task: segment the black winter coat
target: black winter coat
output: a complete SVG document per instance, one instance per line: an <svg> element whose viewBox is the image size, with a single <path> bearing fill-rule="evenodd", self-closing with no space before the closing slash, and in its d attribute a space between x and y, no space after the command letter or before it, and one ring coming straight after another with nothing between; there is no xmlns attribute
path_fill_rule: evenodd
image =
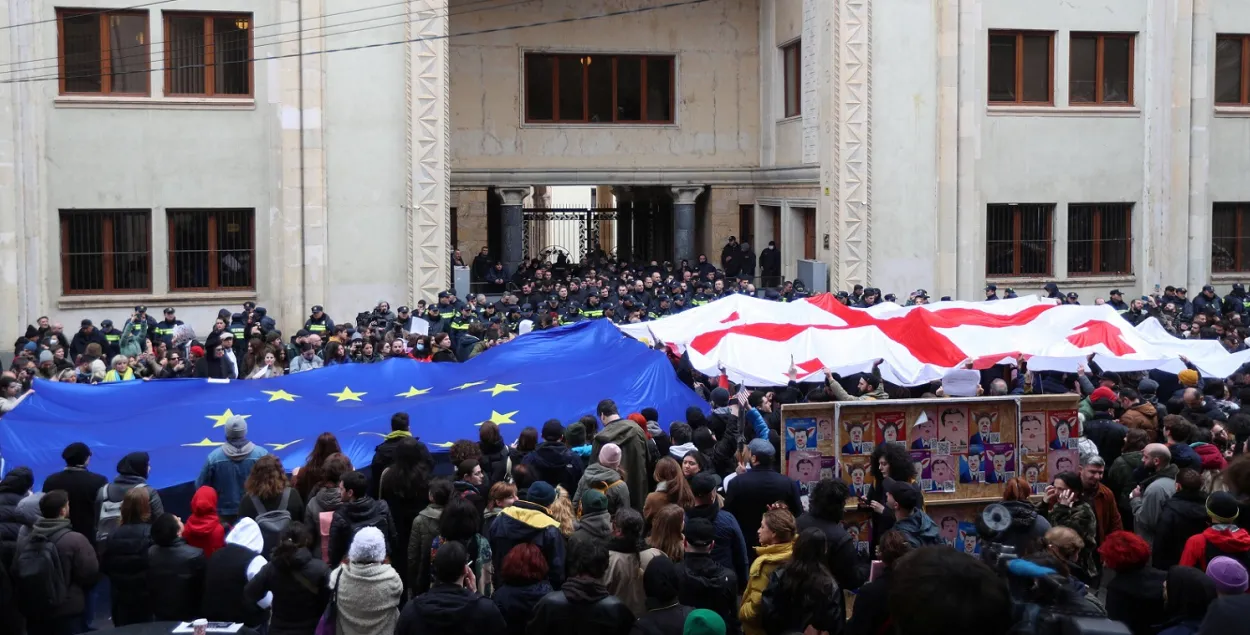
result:
<svg viewBox="0 0 1250 635"><path fill-rule="evenodd" d="M683 635L686 618L695 609L679 604L674 604L663 608L650 610L637 620L631 635Z"/></svg>
<svg viewBox="0 0 1250 635"><path fill-rule="evenodd" d="M289 568L280 566L275 562L269 562L248 582L244 590L244 597L247 602L256 603L268 593L272 593L271 618L269 629L270 635L308 635L314 632L322 614L331 597L331 591L328 585L329 567L319 558L313 558L307 549L301 548L295 552L293 566Z"/></svg>
<svg viewBox="0 0 1250 635"><path fill-rule="evenodd" d="M497 607L490 599L482 597L475 592L461 587L440 583L432 587L429 591L414 598L404 607L394 631L395 635L500 635L507 626Z"/></svg>
<svg viewBox="0 0 1250 635"><path fill-rule="evenodd" d="M687 552L677 565L679 576L679 603L697 609L705 609L715 612L725 620L728 633L737 633L740 629L738 617L739 591L739 583L733 571L720 565L707 554L701 553Z"/></svg>
<svg viewBox="0 0 1250 635"><path fill-rule="evenodd" d="M397 544L393 521L386 503L367 496L341 505L334 512L329 532L329 543L328 550L329 562L338 565L347 555L351 541L357 530L367 526L378 527L386 538L388 547L388 555L393 559L398 557L398 553L391 554L391 546Z"/></svg>
<svg viewBox="0 0 1250 635"><path fill-rule="evenodd" d="M1164 571L1180 563L1181 554L1189 537L1202 533L1209 524L1205 503L1205 495L1201 492L1189 492L1182 490L1176 492L1162 507L1156 529L1152 550L1152 564L1154 568Z"/></svg>
<svg viewBox="0 0 1250 635"><path fill-rule="evenodd" d="M508 635L524 635L528 624L533 615L534 608L541 599L553 591L548 581L544 579L537 583L525 586L505 585L496 587L492 598L507 625L506 631Z"/></svg>
<svg viewBox="0 0 1250 635"><path fill-rule="evenodd" d="M201 549L186 544L180 537L173 545L166 547L155 545L149 548L147 579L155 621L189 621L200 617L200 603L202 598L206 560Z"/></svg>
<svg viewBox="0 0 1250 635"><path fill-rule="evenodd" d="M526 456L524 461L532 470L531 474L538 480L543 480L553 487L562 486L569 492L576 492L584 469L581 459L575 454L562 442L543 442L535 450Z"/></svg>
<svg viewBox="0 0 1250 635"><path fill-rule="evenodd" d="M22 527L29 525L28 519L18 510L17 506L24 496L16 493L0 493L0 563L11 564L15 556L18 537Z"/></svg>
<svg viewBox="0 0 1250 635"><path fill-rule="evenodd" d="M782 592L781 586L785 578L785 568L779 568L771 574L768 585L763 592L761 599L761 620L768 635L784 635L803 632L809 625L822 632L839 633L845 621L841 602L837 600L843 595L837 584L829 584L822 588L805 588L807 592L800 597Z"/></svg>
<svg viewBox="0 0 1250 635"><path fill-rule="evenodd" d="M149 550L152 545L151 536L151 525L147 523L122 524L110 534L107 540L99 546L101 570L109 579L111 586L113 625L120 626L150 621L153 612L148 583Z"/></svg>
<svg viewBox="0 0 1250 635"><path fill-rule="evenodd" d="M511 449L505 445L501 444L496 447L481 445L482 455L479 460L486 479L482 486L482 490L488 492L493 483L505 481L506 470ZM513 466L520 464L514 457ZM571 493L576 490L570 490Z"/></svg>
<svg viewBox="0 0 1250 635"><path fill-rule="evenodd" d="M1086 421L1083 428L1084 436L1094 443L1097 447L1099 454L1109 466L1122 453L1124 441L1127 433L1127 428L1116 421L1108 412L1095 412L1094 417Z"/></svg>
<svg viewBox="0 0 1250 635"><path fill-rule="evenodd" d="M99 509L97 498L100 488L110 483L105 476L80 468L70 468L47 476L40 491L47 492L59 489L67 491L70 507L69 517L73 530L85 536L93 546L96 541L96 526Z"/></svg>
<svg viewBox="0 0 1250 635"><path fill-rule="evenodd" d="M810 527L819 528L825 535L828 547L826 563L838 586L845 590L856 590L866 582L868 577L868 563L861 558L856 550L854 541L840 522L817 518L810 513L805 513L795 521L799 532ZM843 594L837 594L839 608L844 609L842 600Z"/></svg>
<svg viewBox="0 0 1250 635"><path fill-rule="evenodd" d="M1163 585L1167 577L1166 572L1149 567L1133 571L1117 572L1107 584L1105 606L1108 619L1124 622L1134 635L1152 635L1157 632L1157 626L1167 620L1168 616L1163 598Z"/></svg>
<svg viewBox="0 0 1250 635"><path fill-rule="evenodd" d="M1250 621L1246 620L1246 616L1250 614L1250 595L1239 595L1219 598L1210 605L1205 618L1201 624L1197 635L1250 635Z"/></svg>
<svg viewBox="0 0 1250 635"><path fill-rule="evenodd" d="M573 578L565 582L561 589L548 594L535 607L533 617L527 628L527 635L546 635L556 633L563 635L629 635L635 622L635 617L627 606L615 596L610 595L601 581ZM416 635L406 633L400 635Z"/></svg>
<svg viewBox="0 0 1250 635"><path fill-rule="evenodd" d="M798 484L787 477L770 469L754 469L734 478L729 484L723 508L739 520L748 549L758 546L758 530L763 516L770 504L779 501L786 503L789 509L796 517L804 512L799 497Z"/></svg>
<svg viewBox="0 0 1250 635"><path fill-rule="evenodd" d="M861 587L856 595L853 612L845 627L844 635L878 635L889 619L888 606L888 597L891 587L892 571L887 568L879 577Z"/></svg>

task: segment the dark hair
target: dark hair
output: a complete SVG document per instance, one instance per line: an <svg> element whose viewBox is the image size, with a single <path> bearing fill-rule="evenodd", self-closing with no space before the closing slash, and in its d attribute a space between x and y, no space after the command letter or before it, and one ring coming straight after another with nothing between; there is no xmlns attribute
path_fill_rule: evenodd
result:
<svg viewBox="0 0 1250 635"><path fill-rule="evenodd" d="M887 567L892 567L898 560L912 551L914 547L905 534L898 530L888 530L882 537L878 546L880 558Z"/></svg>
<svg viewBox="0 0 1250 635"><path fill-rule="evenodd" d="M1201 491L1204 485L1201 473L1191 468L1184 468L1179 470L1175 478L1176 483L1180 486L1181 490L1196 493Z"/></svg>
<svg viewBox="0 0 1250 635"><path fill-rule="evenodd" d="M688 509L694 505L694 497L683 471L679 462L670 455L662 458L657 461L654 471L657 481L663 481L666 485L665 494L670 503L676 504L684 509Z"/></svg>
<svg viewBox="0 0 1250 635"><path fill-rule="evenodd" d="M164 513L153 520L150 532L151 537L155 545L162 547L170 547L174 545L180 536L180 530L178 517L174 514L170 513Z"/></svg>
<svg viewBox="0 0 1250 635"><path fill-rule="evenodd" d="M523 452L529 452L534 450L537 446L538 433L537 429L531 426L527 426L520 431L516 443L516 450Z"/></svg>
<svg viewBox="0 0 1250 635"><path fill-rule="evenodd" d="M840 522L844 514L844 506L849 494L848 486L842 480L821 479L810 492L809 502L810 512L812 516L822 520L833 522Z"/></svg>
<svg viewBox="0 0 1250 635"><path fill-rule="evenodd" d="M61 510L67 506L69 502L68 493L64 490L54 490L44 493L39 502L40 515L45 519L55 519L59 517Z"/></svg>
<svg viewBox="0 0 1250 635"><path fill-rule="evenodd" d="M321 483L326 484L331 484L336 487L341 480L343 475L353 471L353 467L350 460L345 454L339 453L335 453L327 457L321 467L322 472L321 479Z"/></svg>
<svg viewBox="0 0 1250 635"><path fill-rule="evenodd" d="M584 425L586 429L588 438L594 435L598 430L598 419L593 415L584 415L577 420Z"/></svg>
<svg viewBox="0 0 1250 635"><path fill-rule="evenodd" d="M614 415L620 415L616 403L610 399L604 399L599 402L596 408L596 412L599 417Z"/></svg>
<svg viewBox="0 0 1250 635"><path fill-rule="evenodd" d="M1192 437L1196 428L1194 424L1186 420L1182 420L1173 423L1169 429L1169 435L1172 441L1176 443L1188 443Z"/></svg>
<svg viewBox="0 0 1250 635"><path fill-rule="evenodd" d="M528 489L529 487L537 478L532 474L529 466L524 464L514 464L512 474L513 480L518 489L518 493Z"/></svg>
<svg viewBox="0 0 1250 635"><path fill-rule="evenodd" d="M621 506L612 517L612 524L615 529L620 532L624 541L628 541L635 546L637 551L642 551L644 528L644 520L640 512L629 507Z"/></svg>
<svg viewBox="0 0 1250 635"><path fill-rule="evenodd" d="M379 481L379 497L385 491L387 499L407 501L419 507L428 500L428 478L432 461L428 451L423 443L411 437L404 437L399 440L395 447L394 462L384 470Z"/></svg>
<svg viewBox="0 0 1250 635"><path fill-rule="evenodd" d="M1127 431L1123 448L1124 453L1143 450L1149 441L1149 433L1144 429L1132 428Z"/></svg>
<svg viewBox="0 0 1250 635"><path fill-rule="evenodd" d="M810 527L800 532L794 543L790 559L780 567L784 574L780 580L779 588L782 597L786 597L801 601L801 605L819 605L829 601L821 598L833 598L835 589L832 576L825 564L827 540L823 531L816 527Z"/></svg>
<svg viewBox="0 0 1250 635"><path fill-rule="evenodd" d="M409 431L410 423L409 415L405 412L397 412L391 416L391 431Z"/></svg>
<svg viewBox="0 0 1250 635"><path fill-rule="evenodd" d="M1069 472L1062 472L1054 476L1051 482L1058 480L1062 481L1067 487L1075 492L1079 496L1083 490L1083 486L1080 477L1077 473L1068 471Z"/></svg>
<svg viewBox="0 0 1250 635"><path fill-rule="evenodd" d="M881 483L884 477L881 473L879 467L879 459L885 458L889 467L890 478L903 482L911 481L915 476L915 468L905 444L896 441L879 444L872 452L869 469L876 483Z"/></svg>
<svg viewBox="0 0 1250 635"><path fill-rule="evenodd" d="M11 493L23 496L32 490L34 482L34 476L32 471L29 467L23 466L18 466L9 471L0 482L0 493Z"/></svg>
<svg viewBox="0 0 1250 635"><path fill-rule="evenodd" d="M274 546L272 553L269 559L276 567L283 570L294 571L302 566L297 559L299 549L309 547L312 543L311 533L301 521L292 520L280 535L278 544Z"/></svg>
<svg viewBox="0 0 1250 635"><path fill-rule="evenodd" d="M120 510L120 521L122 525L148 523L151 519L151 506L149 490L145 487L134 487L125 493Z"/></svg>
<svg viewBox="0 0 1250 635"><path fill-rule="evenodd" d="M353 492L353 495L358 498L367 494L368 486L368 479L364 474L358 471L352 471L342 475L341 482L344 490Z"/></svg>
<svg viewBox="0 0 1250 635"><path fill-rule="evenodd" d="M464 541L473 538L481 524L481 514L475 504L466 498L456 496L451 498L446 504L443 509L438 522L440 536L449 541Z"/></svg>
<svg viewBox="0 0 1250 635"><path fill-rule="evenodd" d="M449 456L453 465L458 465L464 461L470 459L478 459L481 455L481 451L476 443L465 439L461 439L454 442L448 450Z"/></svg>
<svg viewBox="0 0 1250 635"><path fill-rule="evenodd" d="M456 480L463 480L468 476L472 474L474 470L479 467L479 462L475 459L467 459L467 460L460 462L456 468L455 475Z"/></svg>
<svg viewBox="0 0 1250 635"><path fill-rule="evenodd" d="M887 606L888 615L898 632L908 635L946 635L950 633L976 633L980 635L1005 635L1015 623L1012 599L1006 583L991 569L977 558L943 546L931 546L915 550L896 561ZM967 598L978 598L970 603Z"/></svg>
<svg viewBox="0 0 1250 635"><path fill-rule="evenodd" d="M609 555L606 544L587 535L575 534L569 541L568 545L566 563L566 572L568 578L580 577L584 576L596 579L601 579L607 571L609 563ZM603 408L602 401L599 408Z"/></svg>
<svg viewBox="0 0 1250 635"><path fill-rule="evenodd" d="M488 448L495 449L503 445L503 441L497 424L489 420L483 422L479 429L479 441L482 451L485 452Z"/></svg>
<svg viewBox="0 0 1250 635"><path fill-rule="evenodd" d="M304 465L300 470L296 478L296 488L303 498L307 499L310 492L326 478L324 472L324 464L331 455L342 452L339 442L332 432L323 432L318 437L315 444Z"/></svg>
<svg viewBox="0 0 1250 635"><path fill-rule="evenodd" d="M440 477L432 480L429 485L429 494L430 502L437 505L443 506L447 505L454 492L454 486L451 480L446 477Z"/></svg>
<svg viewBox="0 0 1250 635"><path fill-rule="evenodd" d="M1250 495L1250 455L1241 455L1231 460L1221 474L1222 479L1231 492L1239 496Z"/></svg>
<svg viewBox="0 0 1250 635"><path fill-rule="evenodd" d="M549 570L548 565L541 549L532 543L522 543L512 547L502 561L500 576L505 584L516 586L524 586L543 581L547 578Z"/></svg>
<svg viewBox="0 0 1250 635"><path fill-rule="evenodd" d="M468 560L468 554L464 545L454 541L449 541L441 544L434 555L431 570L434 579L442 583L449 584L455 583L463 575L465 566Z"/></svg>
<svg viewBox="0 0 1250 635"><path fill-rule="evenodd" d="M682 422L673 422L670 426L669 435L673 445L681 445L690 442L692 438L693 431L690 425Z"/></svg>
<svg viewBox="0 0 1250 635"><path fill-rule="evenodd" d="M1168 569L1166 581L1166 605L1168 616L1174 618L1202 620L1209 606L1218 596L1213 580L1201 570L1193 567L1174 565Z"/></svg>

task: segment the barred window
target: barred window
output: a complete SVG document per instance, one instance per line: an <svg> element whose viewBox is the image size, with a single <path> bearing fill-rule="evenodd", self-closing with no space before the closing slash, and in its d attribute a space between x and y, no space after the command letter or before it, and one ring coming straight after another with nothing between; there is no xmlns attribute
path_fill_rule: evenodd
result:
<svg viewBox="0 0 1250 635"><path fill-rule="evenodd" d="M60 210L60 217L62 286L64 294L91 294L147 292L151 291L150 210Z"/></svg>
<svg viewBox="0 0 1250 635"><path fill-rule="evenodd" d="M1211 264L1213 272L1241 272L1250 271L1250 203L1215 203L1213 211Z"/></svg>
<svg viewBox="0 0 1250 635"><path fill-rule="evenodd" d="M1018 276L1048 276L1052 274L1052 220L1055 204L992 204L987 206L986 274L991 277Z"/></svg>
<svg viewBox="0 0 1250 635"><path fill-rule="evenodd" d="M1074 204L1069 206L1068 223L1068 273L1072 275L1089 274L1131 274L1131 215L1133 203L1114 203L1110 204Z"/></svg>
<svg viewBox="0 0 1250 635"><path fill-rule="evenodd" d="M255 289L255 256L254 209L199 209L195 210L169 210L167 214L169 229L170 290L232 290Z"/></svg>

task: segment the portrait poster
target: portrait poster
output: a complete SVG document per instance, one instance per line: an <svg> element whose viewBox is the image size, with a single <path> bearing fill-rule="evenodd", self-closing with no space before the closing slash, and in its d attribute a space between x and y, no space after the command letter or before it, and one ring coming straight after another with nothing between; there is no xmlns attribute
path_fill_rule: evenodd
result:
<svg viewBox="0 0 1250 635"><path fill-rule="evenodd" d="M829 417L819 417L817 420L817 430L816 437L818 450L824 455L832 456L835 452L835 437L833 419Z"/></svg>
<svg viewBox="0 0 1250 635"><path fill-rule="evenodd" d="M875 417L876 431L876 443L901 442L906 442L907 436L906 413L901 411L893 412L878 412Z"/></svg>
<svg viewBox="0 0 1250 635"><path fill-rule="evenodd" d="M1053 410L1048 412L1048 431L1049 449L1054 450L1076 450L1078 446L1078 438L1081 434L1077 410Z"/></svg>
<svg viewBox="0 0 1250 635"><path fill-rule="evenodd" d="M938 425L938 435L933 447L935 455L942 454L963 454L968 451L969 441L969 411L967 407L959 406L945 406L940 409Z"/></svg>
<svg viewBox="0 0 1250 635"><path fill-rule="evenodd" d="M785 439L787 452L806 451L817 451L817 424L814 418L787 418Z"/></svg>
<svg viewBox="0 0 1250 635"><path fill-rule="evenodd" d="M1015 447L1009 443L995 443L986 445L983 454L981 465L985 475L984 482L993 484L1004 483L1016 477L1015 460Z"/></svg>
<svg viewBox="0 0 1250 635"><path fill-rule="evenodd" d="M868 514L852 513L847 515L843 522L844 527L854 544L857 552L862 556L868 556L870 552L870 545L872 534L871 516Z"/></svg>
<svg viewBox="0 0 1250 635"><path fill-rule="evenodd" d="M959 527L962 517L960 506L942 506L936 507L932 517L939 528L939 533L942 543L948 546L958 548L959 538Z"/></svg>
<svg viewBox="0 0 1250 635"><path fill-rule="evenodd" d="M843 443L842 450L842 455L870 455L874 450L873 435L874 429L870 414L859 414L851 415L844 412L841 421L841 435L840 439Z"/></svg>
<svg viewBox="0 0 1250 635"><path fill-rule="evenodd" d="M980 541L976 529L975 522L961 521L958 525L958 539L955 545L955 548L969 555L979 555L981 550Z"/></svg>
<svg viewBox="0 0 1250 635"><path fill-rule="evenodd" d="M970 446L984 446L988 444L1001 442L1001 431L999 419L999 411L995 409L973 409L971 413L972 427L972 435L970 439Z"/></svg>
<svg viewBox="0 0 1250 635"><path fill-rule="evenodd" d="M820 463L820 480L830 479L831 480L839 478L839 474L837 464L837 458L829 456L821 456Z"/></svg>
<svg viewBox="0 0 1250 635"><path fill-rule="evenodd" d="M1048 445L1046 415L1045 411L1033 411L1021 413L1021 428L1020 451L1024 454L1045 454Z"/></svg>
<svg viewBox="0 0 1250 635"><path fill-rule="evenodd" d="M787 457L787 469L789 478L805 485L809 486L820 480L820 474L822 459L819 453L814 450L794 450Z"/></svg>
<svg viewBox="0 0 1250 635"><path fill-rule="evenodd" d="M1048 473L1047 458L1045 454L1025 454L1021 460L1021 470L1023 477L1029 484L1033 494L1038 495L1043 494L1047 485L1049 484Z"/></svg>
<svg viewBox="0 0 1250 635"><path fill-rule="evenodd" d="M843 479L848 485L850 489L850 497L867 497L873 479L870 468L871 457L859 455L850 456L844 455L842 459L842 473Z"/></svg>
<svg viewBox="0 0 1250 635"><path fill-rule="evenodd" d="M971 445L966 455L958 455L959 459L960 483L986 483L985 458L981 445Z"/></svg>
<svg viewBox="0 0 1250 635"><path fill-rule="evenodd" d="M923 476L932 480L930 491L952 493L956 491L956 484L959 467L959 462L955 455L945 454L940 454L935 451L930 458L930 466Z"/></svg>
<svg viewBox="0 0 1250 635"><path fill-rule="evenodd" d="M1047 456L1047 469L1048 479L1052 480L1058 475L1065 472L1077 472L1079 468L1079 455L1077 450L1052 450Z"/></svg>
<svg viewBox="0 0 1250 635"><path fill-rule="evenodd" d="M939 489L934 488L930 470L931 464L931 452L928 450L910 450L910 456L917 476L918 476L922 491L929 492L941 491Z"/></svg>
<svg viewBox="0 0 1250 635"><path fill-rule="evenodd" d="M909 437L911 441L910 446L913 450L932 449L932 445L937 437L937 409L926 407L917 415L916 420L912 422Z"/></svg>

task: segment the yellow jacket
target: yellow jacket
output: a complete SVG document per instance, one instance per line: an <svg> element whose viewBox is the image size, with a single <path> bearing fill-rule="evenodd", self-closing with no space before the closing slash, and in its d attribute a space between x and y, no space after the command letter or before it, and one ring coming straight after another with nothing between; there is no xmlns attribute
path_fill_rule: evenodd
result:
<svg viewBox="0 0 1250 635"><path fill-rule="evenodd" d="M760 604L763 592L767 586L771 575L776 569L790 559L794 542L756 547L757 556L750 569L747 585L742 600L739 613L745 635L764 635L765 631L763 626L759 621Z"/></svg>

